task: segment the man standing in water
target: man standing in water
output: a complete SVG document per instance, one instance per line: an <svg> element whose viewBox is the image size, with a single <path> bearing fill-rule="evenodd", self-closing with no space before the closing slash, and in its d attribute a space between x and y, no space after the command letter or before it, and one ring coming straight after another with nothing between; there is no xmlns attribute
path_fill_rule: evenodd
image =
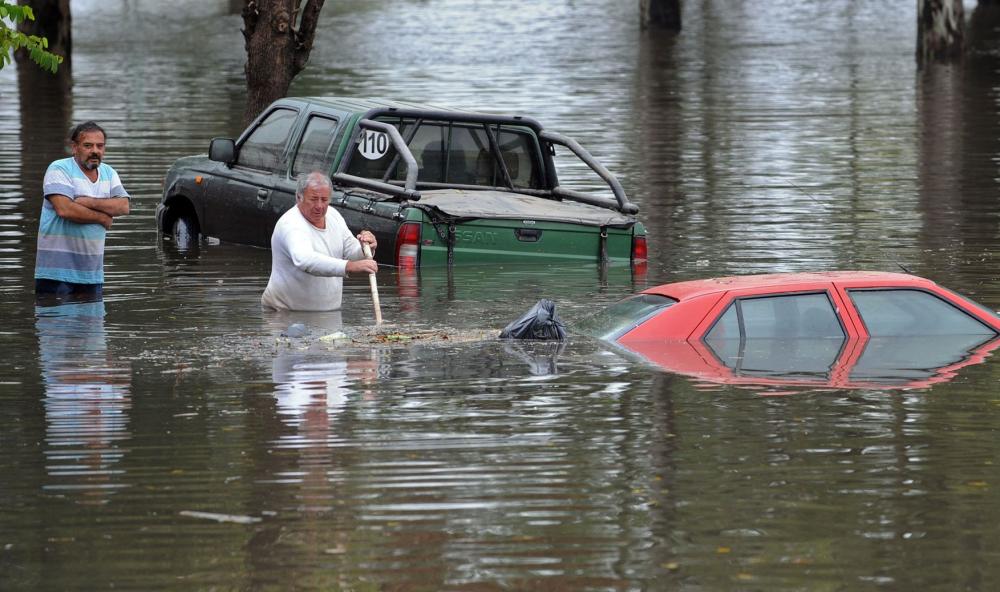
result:
<svg viewBox="0 0 1000 592"><path fill-rule="evenodd" d="M316 311L327 311L340 309L342 299L342 278L351 273L375 273L378 267L375 261L364 257L361 243L366 243L374 250L378 244L370 231L364 230L353 237L342 216L336 210L328 208L333 186L329 177L321 172L315 171L299 177L296 192L296 206L285 212L277 222L271 238L272 268L269 281L261 299L263 307L281 310Z"/></svg>
<svg viewBox="0 0 1000 592"><path fill-rule="evenodd" d="M72 296L99 300L102 296L104 277L104 249L106 233L115 217L128 214L130 198L114 169L102 162L105 151L106 133L96 122L88 121L73 127L69 139L73 157L54 161L48 168L43 181L43 203L39 226L35 273L36 295Z"/></svg>

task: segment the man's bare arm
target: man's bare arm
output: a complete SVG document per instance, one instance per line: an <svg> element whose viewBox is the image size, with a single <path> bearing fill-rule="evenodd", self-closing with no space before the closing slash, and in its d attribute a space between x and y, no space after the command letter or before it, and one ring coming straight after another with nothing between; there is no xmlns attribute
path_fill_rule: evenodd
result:
<svg viewBox="0 0 1000 592"><path fill-rule="evenodd" d="M55 211L60 217L70 221L83 224L92 223L100 224L110 230L112 223L112 216L105 213L75 202L67 196L58 194L53 194L47 196Z"/></svg>
<svg viewBox="0 0 1000 592"><path fill-rule="evenodd" d="M109 216L114 217L128 214L130 207L130 201L127 197L99 198L80 196L75 199L75 203L96 211L101 212Z"/></svg>

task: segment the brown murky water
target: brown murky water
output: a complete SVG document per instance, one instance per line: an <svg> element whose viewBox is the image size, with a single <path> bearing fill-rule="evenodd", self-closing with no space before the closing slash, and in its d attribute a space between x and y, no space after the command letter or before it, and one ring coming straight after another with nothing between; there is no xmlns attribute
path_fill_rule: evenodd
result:
<svg viewBox="0 0 1000 592"><path fill-rule="evenodd" d="M243 97L240 17L149 17L130 2L74 2L74 87L64 96L53 80L0 70L0 312L0 588L7 590L301 589L308 590L989 589L1000 574L994 514L1000 505L998 363L991 357L929 387L891 390L785 389L710 384L666 373L578 338L563 346L462 339L377 343L320 339L365 331L372 321L367 282L348 282L343 314L268 315L257 304L269 270L269 252L225 243L182 254L159 241L152 222L164 171L176 157L205 151L210 137L238 133ZM380 271L383 314L395 327L467 337L502 327L542 297L554 298L566 323L643 286L686 278L775 270L910 268L997 309L1000 303L994 252L1000 228L1000 137L998 19L970 5L972 55L959 65L916 70L914 3L764 1L685 2L685 32L675 39L638 32L635 1L587 0L545 2L372 0L328 3L312 63L294 84L293 94L382 96L529 114L580 141L619 175L650 231L651 263L645 278L624 269L504 267L426 271L413 277ZM132 214L116 223L109 237L104 302L36 309L31 291L41 178L71 121L99 119L110 131L108 158L134 196ZM295 321L309 327L306 339L280 336Z"/></svg>

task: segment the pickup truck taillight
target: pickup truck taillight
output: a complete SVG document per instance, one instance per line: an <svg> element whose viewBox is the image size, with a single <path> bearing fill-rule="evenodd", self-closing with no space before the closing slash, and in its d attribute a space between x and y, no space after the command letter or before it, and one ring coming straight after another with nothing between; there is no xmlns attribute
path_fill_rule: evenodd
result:
<svg viewBox="0 0 1000 592"><path fill-rule="evenodd" d="M646 263L648 258L648 252L646 238L645 236L633 236L632 241L631 259L633 264L640 263Z"/></svg>
<svg viewBox="0 0 1000 592"><path fill-rule="evenodd" d="M633 273L638 276L645 276L647 269L648 252L646 238L645 236L633 236L632 242L631 265Z"/></svg>
<svg viewBox="0 0 1000 592"><path fill-rule="evenodd" d="M396 248L396 261L399 268L404 269L415 269L419 262L421 231L421 224L418 222L405 222L400 227L397 233Z"/></svg>

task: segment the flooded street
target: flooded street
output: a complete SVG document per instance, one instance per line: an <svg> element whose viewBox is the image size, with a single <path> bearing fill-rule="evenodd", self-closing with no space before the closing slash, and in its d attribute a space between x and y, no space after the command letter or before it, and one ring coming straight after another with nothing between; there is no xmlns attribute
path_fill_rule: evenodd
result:
<svg viewBox="0 0 1000 592"><path fill-rule="evenodd" d="M358 277L345 281L342 313L263 313L258 302L270 269L270 251L214 241L184 252L159 238L153 223L165 171L177 157L206 152L211 137L239 135L245 90L240 16L149 15L126 1L73 0L73 87L65 94L54 77L0 69L0 344L0 590L982 590L1000 578L1000 540L995 527L1000 501L1000 364L994 356L947 373L933 384L897 389L723 385L669 373L579 336L566 343L506 343L488 337L544 297L554 299L566 325L634 291L669 281L754 272L864 269L914 272L999 309L1000 14L966 2L972 53L961 63L917 70L914 2L751 0L684 2L684 31L677 37L639 32L636 1L378 0L326 3L310 65L293 83L291 95L382 97L528 115L580 142L620 179L649 232L650 262L645 275L620 267L506 265L402 272L384 266L377 275L383 314L392 331L435 334L424 341L357 340L374 322L368 282ZM108 234L103 302L36 307L33 278L42 178L72 122L98 120L108 132L107 157L134 199ZM578 169L560 170L566 184L591 182ZM309 329L304 338L281 335L297 321Z"/></svg>

